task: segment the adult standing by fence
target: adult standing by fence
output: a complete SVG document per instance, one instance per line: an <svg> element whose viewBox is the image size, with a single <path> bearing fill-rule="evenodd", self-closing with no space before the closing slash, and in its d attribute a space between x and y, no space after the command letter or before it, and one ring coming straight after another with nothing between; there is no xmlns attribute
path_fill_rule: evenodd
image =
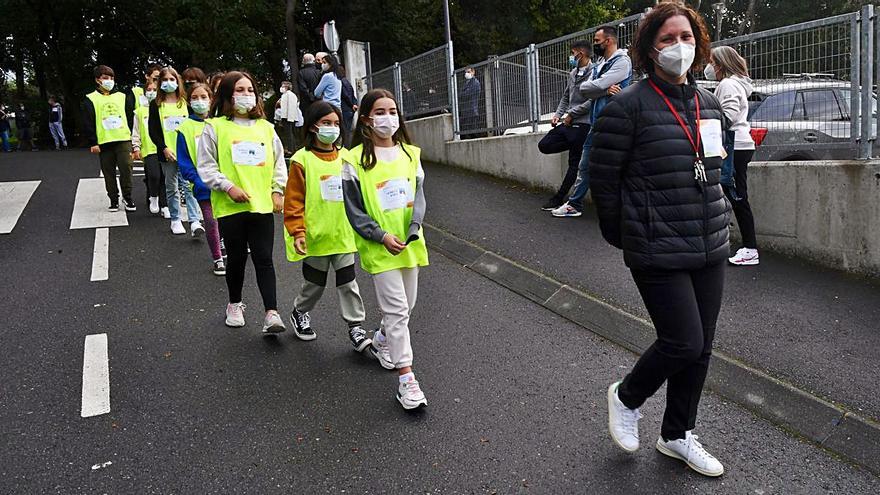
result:
<svg viewBox="0 0 880 495"><path fill-rule="evenodd" d="M626 50L618 48L618 32L615 26L602 26L593 35L593 54L598 58L592 69L589 79L580 85L581 97L591 99L593 103L591 113L590 123L593 124L613 96L628 85L632 77L632 63ZM592 139L592 131L585 139L573 192L566 203L550 212L556 217L580 217L583 209L583 202L589 188L588 160Z"/></svg>
<svg viewBox="0 0 880 495"><path fill-rule="evenodd" d="M612 99L593 128L594 140L589 158L594 194L602 235L608 242L624 251L624 261L630 269L657 332L657 339L645 352L622 382L615 382L608 388L609 430L615 443L629 453L639 448L638 420L641 416L638 408L667 382L666 409L656 447L661 453L686 462L689 467L706 476L719 476L725 472L720 462L704 450L692 432L708 367L721 302L729 247L728 223L731 213L720 184L723 110L715 95L696 86L689 74L692 65L703 66L711 56L706 26L699 14L682 4L665 2L652 9L640 25L632 52L635 66L649 77Z"/></svg>
<svg viewBox="0 0 880 495"><path fill-rule="evenodd" d="M568 78L568 84L563 93L556 111L551 120L552 129L541 140L538 145L540 151L545 154L553 154L569 151L568 167L560 187L555 195L542 206L542 210L551 211L563 205L577 177L583 146L590 129L590 113L592 101L583 97L579 90L580 85L589 78L591 68L590 53L590 43L584 39L572 42L569 63L572 68Z"/></svg>
<svg viewBox="0 0 880 495"><path fill-rule="evenodd" d="M346 70L344 66L340 64L339 71L341 75L342 89L341 95L343 122L342 128L343 138L343 144L346 148L350 146L353 127L353 123L354 115L358 108L358 101L353 87L347 78Z"/></svg>
<svg viewBox="0 0 880 495"><path fill-rule="evenodd" d="M15 117L16 126L18 133L18 150L23 152L26 148L34 152L38 150L33 141L33 136L32 123L30 113L26 108L25 103L20 103L18 112L16 110Z"/></svg>
<svg viewBox="0 0 880 495"><path fill-rule="evenodd" d="M469 67L464 71L465 82L461 92L461 131L467 131L479 128L479 99L482 93L481 82L477 79L474 67Z"/></svg>
<svg viewBox="0 0 880 495"><path fill-rule="evenodd" d="M50 133L54 141L56 151L60 151L62 147L66 148L68 145L64 132L62 123L63 121L63 110L62 105L58 102L54 96L50 96L48 100L49 107L48 118Z"/></svg>
<svg viewBox="0 0 880 495"><path fill-rule="evenodd" d="M732 265L751 266L759 264L754 218L748 198L747 177L747 168L755 152L755 144L750 133L751 128L748 119L748 98L753 90L752 82L748 75L747 62L731 46L721 46L713 49L711 63L706 65L704 74L708 80L720 80L714 92L721 103L725 115L731 123L730 130L734 134L732 153L725 160L725 169L733 168L722 176L722 184L725 194L732 204L742 239L743 245L729 261ZM733 179L726 182L725 178Z"/></svg>

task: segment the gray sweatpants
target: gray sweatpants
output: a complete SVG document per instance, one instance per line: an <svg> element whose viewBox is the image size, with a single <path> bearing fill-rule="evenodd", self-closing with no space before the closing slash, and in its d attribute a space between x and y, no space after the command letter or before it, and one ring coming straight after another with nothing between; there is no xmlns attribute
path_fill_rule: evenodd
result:
<svg viewBox="0 0 880 495"><path fill-rule="evenodd" d="M410 333L408 325L411 313L416 303L418 284L418 267L392 270L373 275L374 286L378 303L383 314L381 325L382 332L385 336L391 359L397 369L411 366L413 361L413 354L410 339Z"/></svg>
<svg viewBox="0 0 880 495"><path fill-rule="evenodd" d="M304 258L302 265L304 280L299 296L294 300L294 306L298 311L305 312L311 311L320 299L326 286L327 276L330 267L334 269L340 306L340 312L343 319L350 327L361 325L365 317L364 306L355 277L355 258L353 253Z"/></svg>

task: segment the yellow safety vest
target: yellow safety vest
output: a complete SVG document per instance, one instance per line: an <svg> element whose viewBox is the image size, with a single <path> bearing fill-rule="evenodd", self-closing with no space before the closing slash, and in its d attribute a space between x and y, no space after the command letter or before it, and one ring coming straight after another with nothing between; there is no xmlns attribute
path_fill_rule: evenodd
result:
<svg viewBox="0 0 880 495"><path fill-rule="evenodd" d="M135 117L138 121L141 143L140 149L142 157L146 157L157 153L156 145L152 141L149 134L149 111L148 107L140 106L135 109Z"/></svg>
<svg viewBox="0 0 880 495"><path fill-rule="evenodd" d="M158 105L161 126L164 136L165 146L172 150L176 150L176 132L179 126L188 119L188 112L186 102L180 99L177 103L172 103L164 102Z"/></svg>
<svg viewBox="0 0 880 495"><path fill-rule="evenodd" d="M248 126L240 125L224 117L218 117L205 121L214 129L217 139L217 155L220 172L235 185L247 192L251 199L244 203L235 203L225 191L212 190L211 197L213 211L216 218L244 212L263 213L273 213L272 195L275 160L273 143L275 134L272 124L263 119L256 119L253 125Z"/></svg>
<svg viewBox="0 0 880 495"><path fill-rule="evenodd" d="M106 143L131 140L131 133L125 112L125 93L118 92L105 94L95 91L86 96L93 103L96 119L95 126L98 145Z"/></svg>
<svg viewBox="0 0 880 495"><path fill-rule="evenodd" d="M132 94L133 94L136 107L149 107L149 101L145 95L143 88L136 86L132 88Z"/></svg>

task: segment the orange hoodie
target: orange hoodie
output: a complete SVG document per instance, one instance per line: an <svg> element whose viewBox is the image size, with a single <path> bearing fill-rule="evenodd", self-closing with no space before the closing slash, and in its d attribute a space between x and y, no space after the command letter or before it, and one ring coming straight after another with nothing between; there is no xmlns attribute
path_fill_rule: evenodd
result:
<svg viewBox="0 0 880 495"><path fill-rule="evenodd" d="M283 218L285 227L289 235L295 238L305 237L306 233L305 216L305 209L306 187L305 172L303 164L291 160L290 168L284 194ZM335 161L340 153L336 150L325 152L314 148L308 151L324 161Z"/></svg>

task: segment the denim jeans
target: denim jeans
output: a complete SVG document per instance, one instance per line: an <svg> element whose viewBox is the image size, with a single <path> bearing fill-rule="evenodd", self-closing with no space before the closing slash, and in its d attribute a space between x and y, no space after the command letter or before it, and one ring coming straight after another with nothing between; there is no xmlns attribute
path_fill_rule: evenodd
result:
<svg viewBox="0 0 880 495"><path fill-rule="evenodd" d="M178 167L176 162L161 162L162 167L165 177L165 190L167 203L172 221L180 220L180 202L178 188L178 181L184 186L187 211L189 222L200 221L200 216L199 205L192 192L188 182L178 174Z"/></svg>
<svg viewBox="0 0 880 495"><path fill-rule="evenodd" d="M581 158L578 167L578 175L574 187L574 193L569 197L568 204L579 211L583 211L583 201L589 188L589 176L588 172L589 162L589 154L591 147L593 134L591 131L587 136L584 142Z"/></svg>
<svg viewBox="0 0 880 495"><path fill-rule="evenodd" d="M11 152L11 147L9 141L9 131L2 131L4 132L0 132L0 140L2 140L3 151L7 152Z"/></svg>

